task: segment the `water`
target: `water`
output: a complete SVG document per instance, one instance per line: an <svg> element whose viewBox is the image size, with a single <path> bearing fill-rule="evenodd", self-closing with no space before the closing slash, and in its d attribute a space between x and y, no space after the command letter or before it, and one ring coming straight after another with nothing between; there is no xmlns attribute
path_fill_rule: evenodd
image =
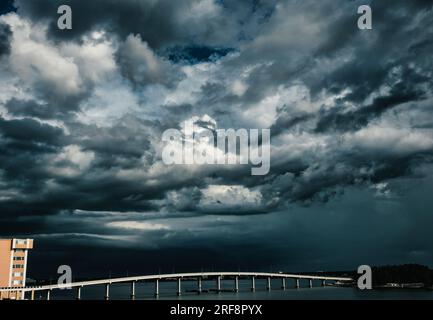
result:
<svg viewBox="0 0 433 320"><path fill-rule="evenodd" d="M294 281L288 280L286 290L281 290L281 280L272 280L272 291L266 290L267 281L264 279L256 279L256 292L251 292L251 281L239 279L239 292L222 292L218 293L212 292L199 294L189 291L196 290L197 286L197 281L182 281L182 296L176 296L177 285L175 281L169 282L160 282L160 296L156 299L163 300L251 300L353 300L364 300L368 299L377 300L390 299L433 300L433 291L415 290L408 289L404 290L382 290L360 291L353 288L331 287L321 287L319 282L314 282L314 287L309 289L307 281L301 281L301 289L294 289ZM81 296L83 300L103 300L105 292L105 285L84 287L81 292ZM110 287L110 299L115 300L125 300L129 299L130 293L130 284L112 284ZM136 283L136 300L154 300L154 283ZM76 295L76 289L70 290L55 290L51 292L51 300L65 300L75 299ZM216 285L215 280L202 280L202 286L203 290L209 290L214 289ZM221 289L231 290L234 286L234 280L221 280ZM36 292L35 299L45 299L46 292Z"/></svg>

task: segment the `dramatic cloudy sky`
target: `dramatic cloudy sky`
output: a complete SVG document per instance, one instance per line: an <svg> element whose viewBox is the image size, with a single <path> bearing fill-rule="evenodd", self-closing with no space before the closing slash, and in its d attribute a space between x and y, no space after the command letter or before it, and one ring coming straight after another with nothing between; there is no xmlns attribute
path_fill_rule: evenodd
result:
<svg viewBox="0 0 433 320"><path fill-rule="evenodd" d="M0 12L0 237L31 237L36 239L28 270L34 277L55 274L58 264L70 264L77 275L106 274L110 269L115 274L197 270L201 269L298 270L353 269L359 265L415 262L433 265L433 85L433 2L429 0L360 1L264 0L67 0L2 0ZM166 166L161 160L163 130L181 127L186 122L213 128L271 128L271 169L267 176L251 176L250 166ZM73 30L57 29L57 7L68 3L73 9ZM373 11L373 30L357 29L357 7L369 3Z"/></svg>

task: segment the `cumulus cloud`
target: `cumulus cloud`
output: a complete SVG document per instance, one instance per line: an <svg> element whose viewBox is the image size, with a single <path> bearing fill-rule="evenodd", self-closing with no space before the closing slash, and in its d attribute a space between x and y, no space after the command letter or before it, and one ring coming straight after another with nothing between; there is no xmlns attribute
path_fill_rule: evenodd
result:
<svg viewBox="0 0 433 320"><path fill-rule="evenodd" d="M63 95L74 95L79 94L81 90L82 82L77 65L69 58L62 55L57 47L49 44L44 37L44 32L41 26L33 25L16 15L12 14L7 16L3 20L9 25L13 32L13 37L11 45L11 51L10 60L12 68L24 83L42 89L48 85L54 94Z"/></svg>
<svg viewBox="0 0 433 320"><path fill-rule="evenodd" d="M406 56L402 53L392 61L389 53L385 52L379 58L387 62L381 66L382 83L375 84L356 71L363 60L368 67L377 68L363 58L365 47L338 33L321 38L321 30L348 23L343 16L348 4L339 8L334 18L317 20L321 9L331 11L338 6L286 3L257 7L255 12L262 18L254 21L262 26L250 27L257 34L248 41L239 39L235 53L220 57L213 61L192 60L190 65L172 61L151 47L152 42L142 30L135 33L116 33L102 24L92 24L87 31L77 29L81 42L52 40L53 35L43 19L44 13L31 4L20 1L18 14L5 15L2 19L12 29L11 70L36 97L27 99L12 97L4 105L9 117L26 117L62 128L65 137L51 146L57 168L62 159L71 158L70 165L89 172L95 183L101 179L109 185L119 183L117 190L131 207L144 208L170 204L177 208L187 208L198 212L207 208L203 201L180 201L181 190L231 184L242 181L241 186L254 189L261 194L262 200L249 206L269 210L275 206L318 198L326 200L341 187L363 181L392 178L396 173L392 157L405 156L406 171L423 156L426 160L431 151L431 133L427 130L399 129L396 122L377 125L373 123L391 119L392 111L422 103L431 94L429 74L424 71L428 61L421 58L413 61L410 50L422 50L423 46L412 44ZM271 128L273 137L271 175L264 181L246 175L247 170L224 168L166 168L160 164L161 133L164 128L181 126L186 120L211 118L214 126L226 127ZM190 4L190 9L201 14L179 11L173 21L183 26L193 27L193 21L220 19L233 4L223 6L212 1L197 1ZM70 97L75 115L66 117L58 105L66 97ZM380 23L377 36L365 40L368 47L382 46L378 38L385 31ZM74 163L74 154L92 156L86 165ZM396 4L410 11L429 9L422 4L407 6ZM283 40L281 30L291 31L297 24L298 32ZM158 187L154 197L142 195L152 186ZM416 16L420 25L429 17L421 13ZM412 43L422 43L426 34L422 33ZM358 77L370 87L366 88L353 80ZM300 21L282 18L294 13ZM288 52L292 60L283 59L282 52ZM279 183L290 176L291 184ZM61 99L52 99L53 90ZM338 37L343 38L338 47L335 42ZM355 31L353 36L361 39L362 35ZM354 75L345 77L351 67ZM105 210L105 204L101 201L99 209ZM152 182L139 182L150 177ZM405 36L409 31L405 29L400 32ZM236 43L231 40L224 43L232 45ZM408 113L416 114L414 107ZM51 169L44 172L60 172ZM361 165L362 170L353 170ZM375 153L374 148L383 150Z"/></svg>
<svg viewBox="0 0 433 320"><path fill-rule="evenodd" d="M173 86L177 80L178 81L181 76L178 70L167 61L157 56L148 45L147 43L142 41L140 35L129 35L118 51L119 55L119 63L124 76L130 80L136 85L159 84L169 86Z"/></svg>
<svg viewBox="0 0 433 320"><path fill-rule="evenodd" d="M160 1L72 1L74 28L70 31L61 31L56 28L58 0L15 0L17 11L0 15L0 230L5 234L19 232L43 236L51 233L66 242L69 235L81 246L80 235L101 240L101 245L140 243L145 236L152 248L170 247L182 243L194 247L197 243L251 246L248 240L255 231L271 233L280 220L306 226L314 214L349 211L351 205L371 200L380 207L391 200L406 208L416 195L405 198L408 191L404 186L430 180L433 156L432 71L432 5L430 1L393 1L392 5L372 0L375 27L370 31L362 31L356 28L358 1L216 1L212 0ZM269 174L263 177L251 176L250 168L241 166L166 166L161 160L163 131L173 128L181 130L185 122L192 122L202 129L271 129L271 166ZM201 140L200 147L216 150L211 141ZM294 241L297 237L286 237L284 228L276 229L284 239ZM258 251L265 240L259 237L253 239ZM257 226L246 218L249 214L264 224ZM342 226L356 227L339 215ZM366 210L383 212L376 207L365 205ZM390 237L398 239L396 230L388 230ZM302 237L312 239L311 234L299 232ZM302 256L294 247L285 248ZM372 212L368 219L377 221ZM41 229L36 234L31 225Z"/></svg>
<svg viewBox="0 0 433 320"><path fill-rule="evenodd" d="M208 211L216 213L221 213L237 211L239 213L245 212L250 214L261 209L262 205L262 194L258 191L252 191L242 186L210 185L205 189L201 191L203 195L199 203L199 208L204 211Z"/></svg>

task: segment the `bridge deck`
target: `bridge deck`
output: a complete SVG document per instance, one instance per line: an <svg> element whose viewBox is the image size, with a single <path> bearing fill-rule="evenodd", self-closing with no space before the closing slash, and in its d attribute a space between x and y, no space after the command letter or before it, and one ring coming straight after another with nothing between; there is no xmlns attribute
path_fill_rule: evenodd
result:
<svg viewBox="0 0 433 320"><path fill-rule="evenodd" d="M31 286L20 288L0 288L0 291L22 291L26 292L31 291L39 291L89 286L96 285L100 285L118 283L124 283L138 281L154 280L175 279L181 278L216 277L220 276L223 277L246 277L281 278L301 279L312 280L339 281L352 281L352 278L344 277L330 277L326 276L304 275L295 274L277 273L249 272L202 272L200 273L180 273L156 275L137 276L117 278L75 282L68 284L62 284L39 286Z"/></svg>

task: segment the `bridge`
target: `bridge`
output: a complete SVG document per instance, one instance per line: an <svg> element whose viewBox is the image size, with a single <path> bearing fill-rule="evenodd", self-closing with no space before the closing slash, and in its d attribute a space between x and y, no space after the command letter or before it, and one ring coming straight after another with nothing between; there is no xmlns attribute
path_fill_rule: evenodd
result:
<svg viewBox="0 0 433 320"><path fill-rule="evenodd" d="M0 291L11 291L20 292L23 300L26 296L26 293L30 292L30 299L34 301L35 292L46 291L46 299L50 300L51 290L76 288L76 299L81 299L81 290L85 287L100 285L105 285L105 300L110 300L110 286L113 284L126 283L130 283L130 298L135 299L136 288L136 282L154 282L154 293L156 297L160 295L160 281L175 281L177 285L176 293L179 297L182 293L182 281L197 281L197 293L202 293L202 283L203 279L210 280L215 280L215 292L221 292L221 281L229 279L233 281L233 292L239 292L239 278L246 278L251 280L251 291L256 291L256 279L266 279L267 283L266 290L272 290L271 283L272 278L281 280L281 289L285 290L287 286L287 279L291 279L295 280L294 288L300 288L300 280L307 280L311 289L313 286L313 280L321 281L321 285L325 286L327 281L334 282L348 282L354 279L347 277L331 277L319 275L309 275L278 273L246 272L201 272L199 273L179 273L156 275L135 276L118 278L73 282L68 284L63 284L36 286L14 287L0 288Z"/></svg>

